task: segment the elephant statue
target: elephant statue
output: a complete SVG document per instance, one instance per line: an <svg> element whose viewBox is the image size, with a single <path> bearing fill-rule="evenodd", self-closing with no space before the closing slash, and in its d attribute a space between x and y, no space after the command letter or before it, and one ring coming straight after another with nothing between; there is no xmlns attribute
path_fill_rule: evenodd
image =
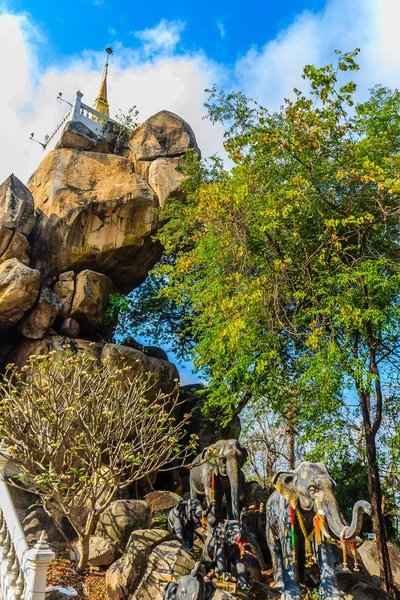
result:
<svg viewBox="0 0 400 600"><path fill-rule="evenodd" d="M372 515L372 507L368 502L359 501L354 505L351 525L347 525L342 517L335 495L335 484L323 463L302 462L295 470L280 471L273 477L273 483L276 489L269 498L266 507L266 532L268 545L271 553L275 584L274 588L282 592L281 598L287 600L300 600L301 596L297 558L297 550L304 546L306 558L313 558L318 564L320 575L319 597L325 600L342 600L343 596L339 590L335 574L331 544L326 541L331 538L342 544L347 540L351 540L359 534L362 526L363 512ZM314 535L315 555L312 557L311 540Z"/></svg>
<svg viewBox="0 0 400 600"><path fill-rule="evenodd" d="M180 540L187 549L191 549L193 546L195 528L200 525L203 514L202 506L199 500L193 499L180 501L170 512L168 516L168 530L172 533Z"/></svg>
<svg viewBox="0 0 400 600"><path fill-rule="evenodd" d="M201 563L197 562L190 574L184 576L177 582L170 581L167 585L164 592L163 597L164 600L205 600L206 596L205 582L201 572Z"/></svg>
<svg viewBox="0 0 400 600"><path fill-rule="evenodd" d="M236 575L240 588L248 589L249 572L251 572L254 579L261 580L261 571L257 560L253 554L246 551L247 541L239 521L235 520L228 520L223 523L218 524L206 538L203 548L203 559L208 570L215 566L217 575L225 574Z"/></svg>
<svg viewBox="0 0 400 600"><path fill-rule="evenodd" d="M194 460L190 473L190 490L191 498L196 499L205 498L208 507L214 498L218 511L221 511L223 497L226 497L228 520L239 520L240 513L239 506L243 493L245 479L241 469L247 458L247 451L236 439L230 440L221 440L204 449ZM214 494L212 488L214 480Z"/></svg>

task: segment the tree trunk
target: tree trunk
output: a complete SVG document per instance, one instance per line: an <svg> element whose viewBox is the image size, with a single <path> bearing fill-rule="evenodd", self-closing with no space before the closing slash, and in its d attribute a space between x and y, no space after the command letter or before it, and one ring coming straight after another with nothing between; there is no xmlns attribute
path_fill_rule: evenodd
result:
<svg viewBox="0 0 400 600"><path fill-rule="evenodd" d="M84 573L87 567L89 556L89 552L90 534L85 533L79 536L78 544L79 558L76 569L76 573L80 574Z"/></svg>
<svg viewBox="0 0 400 600"><path fill-rule="evenodd" d="M363 416L368 467L368 485L371 502L374 510L373 523L373 527L376 537L376 541L381 581L384 588L389 594L394 592L393 580L386 537L382 507L382 493L376 446L376 433L371 426L369 415L367 394L359 393L359 398Z"/></svg>
<svg viewBox="0 0 400 600"><path fill-rule="evenodd" d="M294 412L289 412L287 416L287 427L286 427L288 439L288 454L289 468L293 470L296 466L295 450L295 446L296 434L294 420Z"/></svg>

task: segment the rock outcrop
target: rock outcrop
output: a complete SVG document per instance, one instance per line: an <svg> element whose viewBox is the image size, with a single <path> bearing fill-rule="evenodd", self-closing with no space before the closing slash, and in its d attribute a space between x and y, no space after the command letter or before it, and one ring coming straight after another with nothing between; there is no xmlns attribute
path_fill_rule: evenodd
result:
<svg viewBox="0 0 400 600"><path fill-rule="evenodd" d="M375 541L366 541L357 549L362 559L364 565L370 576L378 583L379 581L379 568L377 547ZM388 548L392 572L394 584L399 591L400 589L400 549L391 543L388 543Z"/></svg>
<svg viewBox="0 0 400 600"><path fill-rule="evenodd" d="M19 321L27 311L31 309L35 302L39 292L40 282L40 272L25 265L15 258L12 258L0 264L0 331L9 329Z"/></svg>
<svg viewBox="0 0 400 600"><path fill-rule="evenodd" d="M119 289L131 289L145 278L149 269L160 256L160 249L150 248L150 236L156 231L158 202L157 198L146 181L134 172L133 164L128 159L113 155L79 151L74 149L61 149L50 152L42 162L28 184L35 199L35 205L39 216L34 233L33 265L40 270L44 279L51 280L64 271L72 270L76 273L86 269L109 275Z"/></svg>
<svg viewBox="0 0 400 600"><path fill-rule="evenodd" d="M169 361L153 358L136 349L121 345L113 344L105 344L101 355L103 359L107 358L112 360L117 364L124 364L130 367L132 375L143 376L147 373L151 374L154 385L150 392L152 396L156 390L168 395L172 392L179 382L179 375L175 365Z"/></svg>
<svg viewBox="0 0 400 600"><path fill-rule="evenodd" d="M105 275L89 270L83 270L75 278L74 294L69 315L73 318L82 326L86 326L95 330L99 331L103 328L106 318L106 311L110 295L113 290L113 283L111 279Z"/></svg>
<svg viewBox="0 0 400 600"><path fill-rule="evenodd" d="M80 122L67 123L55 150L47 154L26 186L12 174L0 187L0 369L11 362L21 369L31 355L45 355L54 350L59 354L83 350L101 360L127 365L131 376L149 377L150 388L146 393L150 400L161 394L171 394L179 384L178 371L161 348L132 343L133 347L109 343L113 334L106 317L110 296L114 291L129 292L140 284L162 254L162 247L153 237L163 220L163 208L170 197L184 200L181 169L186 151L191 149L200 154L193 131L187 123L172 113L162 111L144 123L132 133L122 156L114 153L115 145L96 135ZM165 589L165 577L177 579L192 569L194 560L168 531L151 529L153 517L160 517L160 522L181 497L171 492L149 496L150 505L142 500L116 499L101 516L90 542L90 564L101 569L113 562L107 573L107 589L110 598L116 600L153 597L160 600ZM50 517L39 505L34 511L23 510L24 526L32 543L44 527L53 543L57 538L54 523L66 532L68 527L53 506ZM153 488L158 474L155 470L133 488L123 492L142 496ZM89 506L80 507L82 521ZM66 535L72 541L77 537L70 529Z"/></svg>
<svg viewBox="0 0 400 600"><path fill-rule="evenodd" d="M26 236L30 234L34 226L35 221L34 210L34 201L30 192L20 180L12 174L0 186L0 226L16 231Z"/></svg>
<svg viewBox="0 0 400 600"><path fill-rule="evenodd" d="M60 307L57 295L47 286L42 286L36 303L29 313L26 314L18 326L21 332L26 338L35 339L40 339L44 337L54 322L58 313Z"/></svg>
<svg viewBox="0 0 400 600"><path fill-rule="evenodd" d="M75 121L68 121L62 132L60 140L57 144L56 149L69 148L85 151L104 152L108 150L108 145L106 141L100 138L83 123Z"/></svg>
<svg viewBox="0 0 400 600"><path fill-rule="evenodd" d="M132 161L144 160L148 161L161 157L170 157L183 155L190 148L200 153L193 130L181 117L169 111L160 111L148 119L134 131L129 142L130 157Z"/></svg>

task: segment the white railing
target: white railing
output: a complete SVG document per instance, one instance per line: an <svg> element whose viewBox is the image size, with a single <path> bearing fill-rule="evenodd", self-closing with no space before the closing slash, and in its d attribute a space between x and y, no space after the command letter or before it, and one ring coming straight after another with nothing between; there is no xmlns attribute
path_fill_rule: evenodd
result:
<svg viewBox="0 0 400 600"><path fill-rule="evenodd" d="M0 447L0 600L44 600L45 596L47 571L50 563L55 557L54 553L49 547L46 541L44 531L33 548L30 549L13 503L5 478L5 469L10 460L5 449Z"/></svg>
<svg viewBox="0 0 400 600"><path fill-rule="evenodd" d="M72 106L67 113L60 122L50 136L46 136L45 138L45 142L43 145L43 149L46 149L49 144L65 123L66 123L72 112Z"/></svg>
<svg viewBox="0 0 400 600"><path fill-rule="evenodd" d="M73 121L79 121L83 123L92 131L101 137L104 127L107 122L118 125L117 122L101 113L89 106L81 102L83 95L83 93L78 90L76 94L72 110L71 119Z"/></svg>

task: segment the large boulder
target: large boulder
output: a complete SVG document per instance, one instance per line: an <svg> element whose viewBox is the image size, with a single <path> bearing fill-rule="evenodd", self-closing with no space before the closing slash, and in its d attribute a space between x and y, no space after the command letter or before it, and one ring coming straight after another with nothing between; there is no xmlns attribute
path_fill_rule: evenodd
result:
<svg viewBox="0 0 400 600"><path fill-rule="evenodd" d="M152 386L149 391L149 395L154 397L159 391L166 394L171 393L177 385L179 378L178 371L173 363L148 356L135 348L114 344L105 344L102 353L102 359L108 358L117 364L125 364L131 368L132 375L140 375L145 376L147 372L152 374L151 382Z"/></svg>
<svg viewBox="0 0 400 600"><path fill-rule="evenodd" d="M366 541L358 549L361 558L366 569L371 576L377 583L379 580L379 566L377 548L375 541ZM396 587L400 590L400 549L392 543L388 543L388 547L390 560L394 583Z"/></svg>
<svg viewBox="0 0 400 600"><path fill-rule="evenodd" d="M167 531L155 529L145 529L147 530L134 531L130 537L126 549L126 553L119 559L111 565L106 574L106 589L109 600L127 600L131 594L136 588L144 573L147 563L149 555L156 546L166 541L171 540L173 536Z"/></svg>
<svg viewBox="0 0 400 600"><path fill-rule="evenodd" d="M254 506L258 508L261 503L265 505L267 501L269 496L267 492L258 482L254 481L250 481L245 483L244 493L245 505L248 506Z"/></svg>
<svg viewBox="0 0 400 600"><path fill-rule="evenodd" d="M109 275L117 287L123 290L130 290L144 280L149 270L161 255L161 247L151 241L150 237L157 229L159 204L155 195L146 181L135 172L132 162L120 156L67 149L63 148L49 153L41 163L28 184L34 198L39 217L34 232L34 248L32 260L33 265L40 270L45 278L51 279L64 271L71 270L77 272L86 269Z"/></svg>
<svg viewBox="0 0 400 600"><path fill-rule="evenodd" d="M135 163L135 169L144 177L158 197L161 207L163 207L168 198L175 197L183 201L184 194L180 187L184 179L183 173L179 170L183 163L182 157L170 157L161 157L151 161L140 160Z"/></svg>
<svg viewBox="0 0 400 600"><path fill-rule="evenodd" d="M60 305L60 309L59 313L61 317L67 318L70 314L75 287L74 271L69 271L60 274L58 280L54 286L54 291L57 295L59 299Z"/></svg>
<svg viewBox="0 0 400 600"><path fill-rule="evenodd" d="M171 112L163 110L152 116L139 126L133 133L129 142L130 156L132 161L143 160L153 160L157 158L166 156L173 157L185 154L187 150L191 148L200 153L194 133L189 124L177 115Z"/></svg>
<svg viewBox="0 0 400 600"><path fill-rule="evenodd" d="M345 600L391 600L393 597L388 594L379 586L379 582L375 585L368 575L361 572L359 573L351 571L345 572L342 571L337 573L337 577L339 589L343 593Z"/></svg>
<svg viewBox="0 0 400 600"><path fill-rule="evenodd" d="M235 416L225 427L216 426L215 422L204 418L191 420L188 425L188 432L198 435L199 451L201 451L205 448L222 439L239 439L241 431L241 424L239 416ZM185 413L190 413L194 411L196 415L205 402L206 387L203 384L197 383L180 387L180 417L182 418Z"/></svg>
<svg viewBox="0 0 400 600"><path fill-rule="evenodd" d="M30 268L19 261L14 257L0 264L0 330L5 330L10 328L20 320L27 311L31 309L35 302L39 292L40 282L40 273L36 270Z"/></svg>
<svg viewBox="0 0 400 600"><path fill-rule="evenodd" d="M139 529L148 529L151 525L151 510L147 503L141 500L117 500L112 502L105 512L101 515L96 528L95 535L112 541L116 543L119 549L123 552L127 545L129 539L132 532Z"/></svg>
<svg viewBox="0 0 400 600"><path fill-rule="evenodd" d="M53 324L57 315L60 305L56 294L47 286L43 286L41 289L36 303L29 313L25 316L19 324L19 329L24 336L31 339L42 339Z"/></svg>
<svg viewBox="0 0 400 600"><path fill-rule="evenodd" d="M17 231L25 235L29 235L33 229L35 221L34 206L34 201L30 192L26 187L15 175L11 174L0 186L0 225Z"/></svg>
<svg viewBox="0 0 400 600"><path fill-rule="evenodd" d="M104 326L109 297L113 289L113 283L110 278L105 275L89 270L83 270L75 277L75 291L71 307L70 315L81 325L98 330Z"/></svg>
<svg viewBox="0 0 400 600"><path fill-rule="evenodd" d="M42 339L36 340L25 339L8 354L7 361L15 364L19 368L25 365L28 359L32 355L45 355L52 351L65 354L67 345L69 350L74 351L82 350L99 358L100 359L103 344L90 342L83 339L73 339L57 335L48 335Z"/></svg>
<svg viewBox="0 0 400 600"><path fill-rule="evenodd" d="M19 232L0 226L0 263L10 259L15 258L25 265L29 265L31 248L25 235Z"/></svg>
<svg viewBox="0 0 400 600"><path fill-rule="evenodd" d="M50 515L46 512L42 506L35 506L29 510L22 522L22 525L28 544L33 545L38 541L41 535L42 531L45 531L48 539L52 544L67 545L66 541L56 526Z"/></svg>
<svg viewBox="0 0 400 600"><path fill-rule="evenodd" d="M1 226L0 227L0 261L3 262L2 257L6 251L10 243L11 239L13 235L13 231L12 229Z"/></svg>
<svg viewBox="0 0 400 600"><path fill-rule="evenodd" d="M121 554L116 543L98 536L91 536L89 543L89 556L88 561L91 566L102 567L111 565L117 558ZM74 552L71 552L71 558L75 559L76 556L80 557L79 547L77 543L73 544Z"/></svg>
<svg viewBox="0 0 400 600"><path fill-rule="evenodd" d="M166 520L170 511L182 500L182 497L175 493L170 491L160 491L156 490L145 495L144 499L148 504L151 508L153 521L159 519L165 518Z"/></svg>
<svg viewBox="0 0 400 600"><path fill-rule="evenodd" d="M195 563L193 558L187 550L185 550L179 541L171 540L173 541L167 541L155 547L149 556L145 572L137 588L131 597L131 600L163 600L163 596L167 583L172 580L177 581L183 576L189 574L193 568Z"/></svg>
<svg viewBox="0 0 400 600"><path fill-rule="evenodd" d="M65 148L69 148L86 151L93 151L98 143L99 139L97 135L93 132L83 123L79 121L68 121L63 130L59 141L56 147L58 149Z"/></svg>
<svg viewBox="0 0 400 600"><path fill-rule="evenodd" d="M59 335L63 336L67 336L73 338L77 338L81 330L81 326L79 324L75 319L71 318L66 318L61 324L58 331Z"/></svg>

